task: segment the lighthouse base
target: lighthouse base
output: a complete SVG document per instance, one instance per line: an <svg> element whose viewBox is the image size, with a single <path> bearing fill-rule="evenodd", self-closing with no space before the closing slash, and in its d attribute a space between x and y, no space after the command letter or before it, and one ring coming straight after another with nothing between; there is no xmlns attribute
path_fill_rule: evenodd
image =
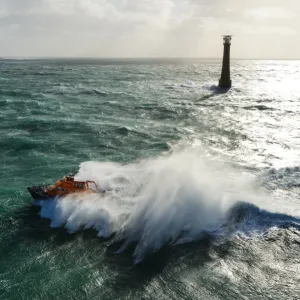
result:
<svg viewBox="0 0 300 300"><path fill-rule="evenodd" d="M220 79L219 82L219 86L220 88L224 88L228 89L231 88L232 84L232 81L230 80L226 80Z"/></svg>

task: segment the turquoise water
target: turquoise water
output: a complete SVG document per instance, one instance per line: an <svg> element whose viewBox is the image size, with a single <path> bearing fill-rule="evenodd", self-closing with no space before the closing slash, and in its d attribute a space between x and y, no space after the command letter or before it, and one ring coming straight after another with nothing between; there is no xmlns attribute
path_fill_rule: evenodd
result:
<svg viewBox="0 0 300 300"><path fill-rule="evenodd" d="M220 62L200 60L4 60L0 61L0 229L0 299L284 299L297 299L299 292L299 275L300 211L299 192L300 178L299 153L300 111L300 61L234 61L232 67L233 88L229 91L220 91L215 85L219 78ZM74 170L78 178L95 180L100 187L110 190L105 196L71 197L34 206L26 187L41 183L51 183Z"/></svg>

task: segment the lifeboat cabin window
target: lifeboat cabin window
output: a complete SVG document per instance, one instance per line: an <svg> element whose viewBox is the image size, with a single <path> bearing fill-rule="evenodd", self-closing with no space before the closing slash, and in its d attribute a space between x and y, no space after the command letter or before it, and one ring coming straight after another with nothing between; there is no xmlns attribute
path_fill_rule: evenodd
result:
<svg viewBox="0 0 300 300"><path fill-rule="evenodd" d="M75 183L75 188L84 189L84 184L78 183L76 185Z"/></svg>

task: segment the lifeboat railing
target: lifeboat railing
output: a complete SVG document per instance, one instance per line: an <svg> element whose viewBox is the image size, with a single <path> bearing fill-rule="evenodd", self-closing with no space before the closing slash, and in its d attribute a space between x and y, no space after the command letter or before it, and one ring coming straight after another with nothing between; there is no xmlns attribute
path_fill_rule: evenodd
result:
<svg viewBox="0 0 300 300"><path fill-rule="evenodd" d="M93 181L86 181L86 185L88 189L92 189L93 190L90 186L89 183L90 185L90 183L94 185L95 189L96 192L98 188L98 187L96 183Z"/></svg>

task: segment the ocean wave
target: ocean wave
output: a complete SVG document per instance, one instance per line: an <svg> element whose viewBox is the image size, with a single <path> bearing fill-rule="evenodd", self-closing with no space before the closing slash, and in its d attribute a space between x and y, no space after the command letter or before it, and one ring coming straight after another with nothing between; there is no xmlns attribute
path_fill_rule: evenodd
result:
<svg viewBox="0 0 300 300"><path fill-rule="evenodd" d="M173 90L180 89L180 90L183 89L194 89L199 87L192 81L188 81L184 83L165 83L164 86L165 89Z"/></svg>
<svg viewBox="0 0 300 300"><path fill-rule="evenodd" d="M144 139L147 138L151 138L151 135L145 132L143 132L131 129L125 126L121 127L118 127L114 129L114 132L120 135L129 136L127 135L131 134L135 135ZM114 127L116 126L111 126Z"/></svg>
<svg viewBox="0 0 300 300"><path fill-rule="evenodd" d="M251 203L243 202L237 202L228 212L228 218L226 221L225 225L230 231L234 234L239 233L243 233L249 236L261 234L266 234L269 228L273 228L282 229L286 229L291 227L300 230L300 218L295 217L287 214L281 213L276 213L272 212L262 209L255 205Z"/></svg>
<svg viewBox="0 0 300 300"><path fill-rule="evenodd" d="M270 110L272 111L277 109L270 107L269 107L265 105L250 105L252 106L247 106L243 107L244 109L249 110Z"/></svg>
<svg viewBox="0 0 300 300"><path fill-rule="evenodd" d="M105 92L101 91L97 89L89 89L91 90L86 89L88 90L83 90L77 93L79 95L95 95L106 96L109 95Z"/></svg>
<svg viewBox="0 0 300 300"><path fill-rule="evenodd" d="M0 100L0 107L4 107L9 105L13 102L12 101L11 99L2 99L4 100Z"/></svg>
<svg viewBox="0 0 300 300"><path fill-rule="evenodd" d="M251 185L242 175L222 163L201 158L203 154L193 150L185 150L161 156L126 165L104 162L88 162L82 163L76 179L84 180L88 179L96 181L100 189L109 190L104 196L96 194L87 196L74 195L52 201L41 202L41 216L51 220L51 227L64 227L71 233L84 229L93 229L98 232L98 236L107 238L113 236L115 242L122 242L117 252L121 252L134 244L134 251L133 256L136 263L140 262L149 254L157 251L166 245L180 244L197 240L205 233L219 234L225 230L234 219L234 224L242 219L243 213L248 208L235 203L240 199L250 199L256 195ZM256 207L248 205L249 216L247 220L251 220L251 210L253 215ZM223 176L225 169L227 175Z"/></svg>
<svg viewBox="0 0 300 300"><path fill-rule="evenodd" d="M3 151L11 151L10 155L14 156L21 151L30 151L49 148L43 142L37 141L32 140L28 131L26 130L12 130L12 132L11 133L6 135L0 139L0 146Z"/></svg>
<svg viewBox="0 0 300 300"><path fill-rule="evenodd" d="M217 85L209 85L207 84L202 87L204 88L202 89L211 91L216 94L221 94L229 92L231 90L228 88L224 88L220 87Z"/></svg>
<svg viewBox="0 0 300 300"><path fill-rule="evenodd" d="M287 189L296 188L300 188L300 167L298 166L295 166L291 167L287 167L278 169L272 168L264 172L260 175L260 181L265 185L270 187L271 188L280 188Z"/></svg>
<svg viewBox="0 0 300 300"><path fill-rule="evenodd" d="M47 76L51 77L52 76L57 76L61 74L58 72L51 72L47 71L49 72L43 71L39 71L37 72L32 72L32 75L35 76Z"/></svg>
<svg viewBox="0 0 300 300"><path fill-rule="evenodd" d="M17 97L31 98L34 95L29 91L13 90L5 90L1 89L0 92L0 96Z"/></svg>
<svg viewBox="0 0 300 300"><path fill-rule="evenodd" d="M57 88L49 90L46 91L47 94L62 95L67 95L78 96L83 95L106 96L109 94L96 88L89 87L85 87L80 85L76 86L70 85L64 85L60 84Z"/></svg>

